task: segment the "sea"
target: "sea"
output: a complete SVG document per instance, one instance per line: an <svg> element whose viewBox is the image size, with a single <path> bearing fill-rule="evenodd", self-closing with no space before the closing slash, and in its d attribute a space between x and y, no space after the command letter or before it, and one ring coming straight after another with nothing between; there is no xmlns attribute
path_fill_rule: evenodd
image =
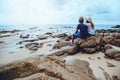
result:
<svg viewBox="0 0 120 80"><path fill-rule="evenodd" d="M59 30L63 32L67 32L70 31L68 32L73 33L75 31L77 24L48 24L50 25L46 24L48 25L40 24L42 25L0 25L0 31L4 31L8 30L6 31L17 30L28 30L33 28L37 28L41 30L41 33L49 32L52 31ZM100 25L98 24L96 25L95 26L96 31L98 29L113 29L111 27L116 25Z"/></svg>

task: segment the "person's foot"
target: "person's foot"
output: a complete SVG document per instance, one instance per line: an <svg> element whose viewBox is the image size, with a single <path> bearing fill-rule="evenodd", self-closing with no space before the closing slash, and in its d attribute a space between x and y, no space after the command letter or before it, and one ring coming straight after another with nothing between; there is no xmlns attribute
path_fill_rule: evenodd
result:
<svg viewBox="0 0 120 80"><path fill-rule="evenodd" d="M75 44L70 44L70 46L75 46Z"/></svg>

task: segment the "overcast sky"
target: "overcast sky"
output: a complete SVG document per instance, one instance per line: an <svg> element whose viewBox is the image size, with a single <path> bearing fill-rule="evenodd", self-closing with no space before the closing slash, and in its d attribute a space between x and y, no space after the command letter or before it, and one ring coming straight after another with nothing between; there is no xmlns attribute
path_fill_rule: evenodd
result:
<svg viewBox="0 0 120 80"><path fill-rule="evenodd" d="M120 0L0 0L0 24L74 24L78 23L78 20L79 16L87 17L91 17L93 20L95 24L120 24Z"/></svg>

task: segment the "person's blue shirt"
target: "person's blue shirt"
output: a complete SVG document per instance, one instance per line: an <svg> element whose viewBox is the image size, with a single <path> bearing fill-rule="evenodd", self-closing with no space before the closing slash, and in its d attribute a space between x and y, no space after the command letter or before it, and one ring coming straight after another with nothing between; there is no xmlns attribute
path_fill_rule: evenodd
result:
<svg viewBox="0 0 120 80"><path fill-rule="evenodd" d="M80 36L81 38L85 38L88 37L88 29L87 31L88 27L82 23L80 23L79 25L78 23L77 29L80 30Z"/></svg>

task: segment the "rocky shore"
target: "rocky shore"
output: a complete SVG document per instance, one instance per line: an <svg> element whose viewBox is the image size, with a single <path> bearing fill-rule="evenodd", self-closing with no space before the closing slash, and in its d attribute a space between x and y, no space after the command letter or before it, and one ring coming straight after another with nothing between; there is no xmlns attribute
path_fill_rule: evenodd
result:
<svg viewBox="0 0 120 80"><path fill-rule="evenodd" d="M106 30L102 29L103 30L97 30L97 34L94 36L89 37L85 39L81 39L79 38L75 40L75 45L73 46L69 45L71 44L70 35L67 33L63 33L57 34L54 32L47 32L44 34L40 35L36 35L36 37L33 37L30 33L29 35L27 31L27 34L22 34L21 30L5 31L1 31L0 34L0 41L1 47L0 45L1 50L6 49L8 49L6 47L9 41L7 42L6 40L11 39L11 40L15 39L14 41L14 45L18 46L19 50L9 56L1 58L0 61L0 80L120 80L120 30L118 29L110 29ZM30 29L34 31L37 30L35 29L37 28ZM67 28L69 27L64 27Z"/></svg>

